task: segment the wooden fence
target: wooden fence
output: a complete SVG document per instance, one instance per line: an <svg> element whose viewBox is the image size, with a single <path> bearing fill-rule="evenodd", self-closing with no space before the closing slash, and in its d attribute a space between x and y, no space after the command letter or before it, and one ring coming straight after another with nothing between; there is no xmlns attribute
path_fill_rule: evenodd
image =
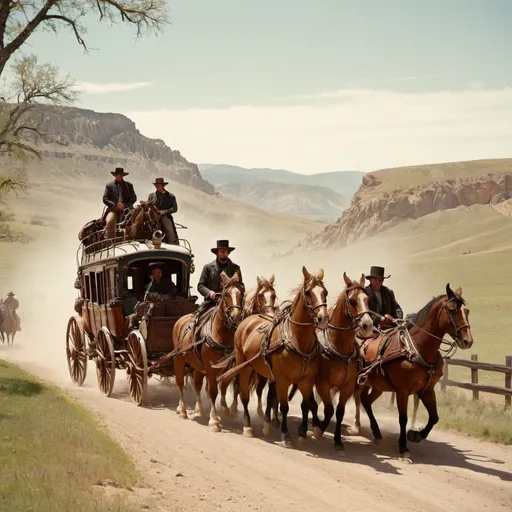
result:
<svg viewBox="0 0 512 512"><path fill-rule="evenodd" d="M445 392L447 387L456 387L472 391L473 396L473 400L479 400L479 396L480 392L501 395L505 397L505 410L511 406L512 396L512 356L506 356L504 365L484 362L479 362L477 354L471 354L471 360L444 358L443 376L440 382L441 390ZM504 374L504 387L479 384L479 371L486 371ZM449 379L449 366L457 366L466 367L471 370L471 382L462 382ZM389 403L393 406L395 402L395 394L393 392Z"/></svg>
<svg viewBox="0 0 512 512"><path fill-rule="evenodd" d="M479 400L479 396L480 392L501 395L505 397L505 410L511 406L512 394L512 356L506 356L504 365L484 362L479 362L477 354L471 354L471 360L444 358L443 376L440 382L441 390L444 391L448 387L456 387L464 389L471 390L473 395L473 400ZM479 384L479 371L486 371L504 374L504 387ZM449 366L459 366L471 369L471 382L460 382L449 379Z"/></svg>

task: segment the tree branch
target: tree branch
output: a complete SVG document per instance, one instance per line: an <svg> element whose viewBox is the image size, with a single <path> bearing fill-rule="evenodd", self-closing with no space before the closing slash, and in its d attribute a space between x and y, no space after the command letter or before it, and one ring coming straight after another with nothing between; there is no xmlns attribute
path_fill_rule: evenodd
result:
<svg viewBox="0 0 512 512"><path fill-rule="evenodd" d="M84 40L81 36L78 29L76 22L65 16L59 15L46 15L43 20L59 20L64 22L70 25L74 32L77 42L86 50L88 49Z"/></svg>

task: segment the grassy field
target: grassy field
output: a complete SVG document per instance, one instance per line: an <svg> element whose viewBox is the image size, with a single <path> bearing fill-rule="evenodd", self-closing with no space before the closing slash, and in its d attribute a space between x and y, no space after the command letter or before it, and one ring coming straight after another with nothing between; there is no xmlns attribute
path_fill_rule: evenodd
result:
<svg viewBox="0 0 512 512"><path fill-rule="evenodd" d="M468 177L475 177L486 174L493 173L509 172L512 171L512 159L490 159L488 160L481 160L443 163L413 166L379 170L371 173L384 183L373 191L375 194L397 189L414 187L418 185L422 185L437 181Z"/></svg>
<svg viewBox="0 0 512 512"><path fill-rule="evenodd" d="M63 511L100 512L137 510L118 495L115 499L107 498L100 485L107 482L111 487L128 488L134 484L137 478L135 467L130 459L96 422L84 408L63 396L57 389L42 383L16 366L0 361L0 511L11 512L24 511L52 512Z"/></svg>

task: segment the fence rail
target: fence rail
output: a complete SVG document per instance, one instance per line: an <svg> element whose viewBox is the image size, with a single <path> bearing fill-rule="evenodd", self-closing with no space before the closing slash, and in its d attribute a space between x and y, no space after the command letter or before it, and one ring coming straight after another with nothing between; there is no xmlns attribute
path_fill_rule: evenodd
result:
<svg viewBox="0 0 512 512"><path fill-rule="evenodd" d="M484 362L479 362L477 354L471 354L471 360L455 359L448 358L444 359L443 376L440 383L442 392L448 387L456 387L464 389L471 390L473 394L473 400L479 400L479 396L480 392L501 395L505 397L505 410L511 406L512 396L512 356L506 356L504 365ZM486 371L504 374L504 387L479 384L479 371ZM471 383L451 380L449 377L449 366L459 366L471 369Z"/></svg>

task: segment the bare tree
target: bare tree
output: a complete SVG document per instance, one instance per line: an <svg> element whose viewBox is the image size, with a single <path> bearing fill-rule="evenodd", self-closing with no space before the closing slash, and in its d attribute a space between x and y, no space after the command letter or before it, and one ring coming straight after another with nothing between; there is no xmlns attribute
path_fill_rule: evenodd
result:
<svg viewBox="0 0 512 512"><path fill-rule="evenodd" d="M65 27L72 31L78 44L87 51L85 17L92 15L96 15L100 21L106 22L112 25L119 22L128 24L134 27L138 38L146 32L158 33L169 21L169 15L166 0L24 0L0 0L0 77L3 72L8 61L36 30L43 30L56 32Z"/></svg>

